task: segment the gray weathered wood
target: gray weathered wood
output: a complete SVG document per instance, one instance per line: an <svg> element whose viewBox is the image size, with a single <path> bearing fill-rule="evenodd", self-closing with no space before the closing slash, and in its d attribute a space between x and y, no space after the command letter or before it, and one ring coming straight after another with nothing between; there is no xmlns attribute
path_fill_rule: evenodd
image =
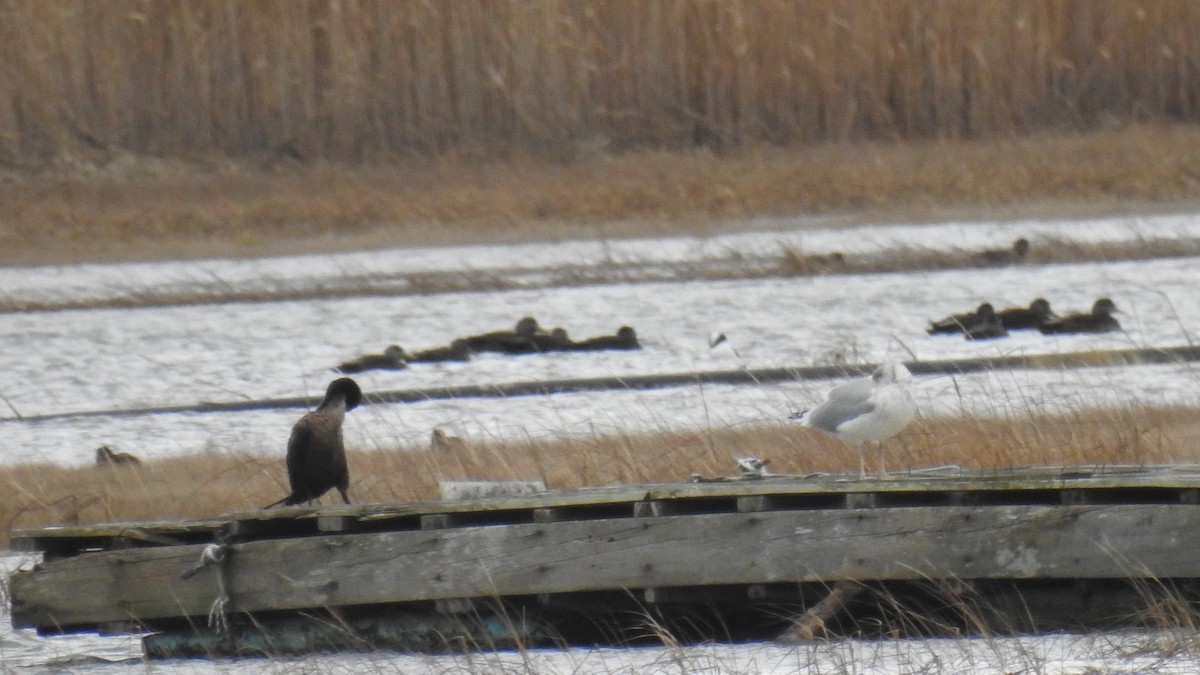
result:
<svg viewBox="0 0 1200 675"><path fill-rule="evenodd" d="M1200 552L1191 535L1200 525L1200 506L1182 505L1115 505L938 507L808 510L604 519L320 536L246 542L233 547L226 564L231 613L503 595L529 595L591 590L819 581L947 578L1023 578L1200 577ZM212 568L183 581L179 576L200 559L200 544L99 552L56 561L11 577L14 626L47 628L206 614L217 592Z"/></svg>
<svg viewBox="0 0 1200 675"><path fill-rule="evenodd" d="M443 480L438 482L439 491L442 499L451 501L470 500L495 497L521 497L539 494L546 492L546 486L542 480L511 480L501 481L493 480L455 481Z"/></svg>
<svg viewBox="0 0 1200 675"><path fill-rule="evenodd" d="M353 530L358 521L355 517L347 515L330 515L318 517L317 524L318 531L325 532L344 532Z"/></svg>
<svg viewBox="0 0 1200 675"><path fill-rule="evenodd" d="M157 536L163 544L169 539L213 534L225 524L226 520L206 520L202 521L170 521L132 522L74 526L58 526L33 529L15 529L10 532L10 549L20 551L42 551L56 540L77 539L110 539L125 537L152 544Z"/></svg>
<svg viewBox="0 0 1200 675"><path fill-rule="evenodd" d="M1147 467L1141 466L1054 467L1020 468L977 471L957 470L950 474L897 473L881 478L832 474L812 476L775 475L755 480L735 480L716 483L677 483L611 486L552 492L524 497L463 501L338 505L315 508L302 506L234 513L217 520L132 522L14 529L9 534L14 550L41 551L61 540L98 541L116 538L131 529L171 537L196 539L223 530L239 540L274 535L275 523L285 522L290 528L297 522L344 517L370 523L428 515L560 508L554 519L570 519L573 507L596 509L656 500L762 497L763 508L774 508L772 497L866 493L948 493L949 503L977 504L981 495L994 491L1085 489L1159 489L1179 491L1174 500L1183 503L1200 503L1200 465ZM734 500L729 510L740 508ZM321 529L314 521L313 530Z"/></svg>
<svg viewBox="0 0 1200 675"><path fill-rule="evenodd" d="M847 493L844 498L845 507L851 509L874 508L877 504L877 500L875 495L871 493Z"/></svg>

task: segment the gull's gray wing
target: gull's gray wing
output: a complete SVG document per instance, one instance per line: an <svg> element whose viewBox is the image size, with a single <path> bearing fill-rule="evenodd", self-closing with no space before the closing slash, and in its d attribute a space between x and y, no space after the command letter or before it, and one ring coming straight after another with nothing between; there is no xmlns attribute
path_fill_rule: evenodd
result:
<svg viewBox="0 0 1200 675"><path fill-rule="evenodd" d="M840 385L831 390L826 401L809 412L803 420L806 425L833 434L841 424L870 412L876 407L871 397L874 389L874 384L870 377Z"/></svg>

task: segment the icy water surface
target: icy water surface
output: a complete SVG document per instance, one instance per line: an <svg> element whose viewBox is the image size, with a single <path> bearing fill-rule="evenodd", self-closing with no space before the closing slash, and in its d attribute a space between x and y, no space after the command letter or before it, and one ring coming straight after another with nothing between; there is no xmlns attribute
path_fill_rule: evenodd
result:
<svg viewBox="0 0 1200 675"><path fill-rule="evenodd" d="M356 283L414 273L449 271L474 272L536 270L572 265L582 266L645 263L676 264L735 256L747 258L778 256L783 248L818 255L838 251L848 254L877 254L900 248L930 251L975 251L985 248L1007 248L1016 237L1027 237L1035 247L1056 241L1113 242L1178 238L1200 239L1200 220L1191 214L1121 217L1059 221L1020 221L869 225L846 228L821 228L821 218L757 218L748 225L759 231L726 235L619 240L572 240L504 246L469 246L396 249L372 252L243 260L213 260L115 265L100 264L0 269L0 298L32 302L136 297L145 293L195 290L265 291L304 288L337 288L347 280Z"/></svg>
<svg viewBox="0 0 1200 675"><path fill-rule="evenodd" d="M1137 633L1125 635L1058 635L1016 638L902 640L874 642L848 640L792 647L767 644L715 644L669 648L653 647L553 650L438 656L385 653L322 655L291 659L229 661L213 663L181 660L145 664L134 657L116 662L81 654L62 657L52 664L23 668L18 672L160 673L309 674L403 673L412 675L458 673L488 675L673 675L699 673L707 675L843 675L849 673L868 675L961 675L965 673L1042 673L1068 675L1190 675L1200 669L1200 658L1189 652L1189 637L1167 633Z"/></svg>
<svg viewBox="0 0 1200 675"><path fill-rule="evenodd" d="M375 371L356 376L366 391L582 377L878 361L884 358L937 359L1190 344L1200 325L1200 294L1195 293L1197 258L1133 262L710 282L626 284L497 292L7 314L0 328L9 362L0 374L0 431L7 440L1 462L90 463L95 445L109 443L147 457L222 451L279 452L299 410L16 420L39 415L320 394L341 361L397 343L412 350L445 344L457 336L511 326L520 316L535 315L545 327L564 326L577 339L634 325L645 348L640 351L509 356L480 354L467 364L414 364L404 371ZM348 442L352 447L392 448L422 446L435 425L475 438L520 438L668 428L716 428L776 421L820 399L830 382L753 386L717 386L651 391L598 392L503 399L468 399L365 407L348 421ZM916 388L922 414L1010 414L1026 409L1055 411L1127 403L1196 403L1197 377L1192 366L1150 367L986 374L927 380ZM754 251L796 236L834 250L893 246L1002 245L1014 234L1035 233L1048 237L1191 236L1196 219L1176 216L1145 220L1048 223L899 226L720 237L722 251ZM1102 294L1115 299L1125 331L1103 335L1050 337L1022 331L1002 340L978 343L924 333L929 320L991 301L998 307L1024 305L1042 295L1061 313L1086 309ZM601 244L590 243L377 252L263 262L262 274L330 274L351 269L451 268L463 264L519 265L586 254ZM166 283L202 268L235 284L253 280L246 261L205 262L23 270L61 299L105 278L140 284ZM711 254L713 242L683 240L606 243L611 255L665 257L675 261ZM726 332L732 348L708 349L708 335Z"/></svg>
<svg viewBox="0 0 1200 675"><path fill-rule="evenodd" d="M612 332L621 322L637 326L645 348L639 352L567 353L513 357L484 354L465 364L415 365L402 372L372 372L356 376L366 391L575 377L831 363L840 356L854 362L874 362L886 357L928 359L1187 344L1195 331L1200 299L1189 289L1195 259L1042 269L710 283L609 286L530 292L28 314L7 316L2 329L12 360L0 377L6 407L25 415L319 394L332 376L329 366L396 341L419 348L444 343L454 336L510 325L519 315L536 314L546 325L563 325L579 336ZM454 400L367 407L351 416L348 441L357 448L421 445L436 425L476 438L512 438L674 427L702 428L746 425L781 419L791 409L818 401L828 382L748 387L718 386L643 392L596 392L531 398ZM151 457L203 451L272 451L281 446L297 410L68 419L39 422L0 421L9 443L3 461L88 462L93 447L105 441ZM1195 403L1197 379L1191 366L981 374L928 381L917 387L923 413L1009 414L1025 405L1051 411L1132 401ZM981 297L1016 304L1038 295L1060 298L1059 307L1084 307L1096 293L1074 287L1099 288L1117 300L1127 332L1100 336L1047 337L1027 332L986 344L924 334L927 319L974 306ZM712 329L725 330L737 351L710 352L706 338Z"/></svg>

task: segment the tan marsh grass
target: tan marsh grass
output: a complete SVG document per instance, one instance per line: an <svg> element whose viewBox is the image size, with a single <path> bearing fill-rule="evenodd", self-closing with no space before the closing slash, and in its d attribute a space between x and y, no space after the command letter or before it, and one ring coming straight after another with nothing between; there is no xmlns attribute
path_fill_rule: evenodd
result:
<svg viewBox="0 0 1200 675"><path fill-rule="evenodd" d="M854 472L858 454L843 443L792 424L751 429L611 435L546 441L471 443L447 452L425 450L351 451L351 498L356 502L405 502L437 499L439 479L542 479L549 488L562 489L617 483L687 481L693 472L709 477L734 475L733 456L750 455L771 459L770 470L780 473ZM146 462L136 467L118 466L67 468L44 465L20 465L0 468L0 523L5 533L11 528L133 520L200 519L259 508L287 492L282 449L277 457L230 454L208 454ZM886 445L890 471L951 464L973 469L1100 464L1139 465L1196 463L1200 418L1195 409L1130 407L1110 411L1084 412L1060 416L1034 415L1008 419L980 418L920 419ZM873 452L868 454L868 469L878 460Z"/></svg>
<svg viewBox="0 0 1200 675"><path fill-rule="evenodd" d="M1089 134L1040 134L1017 138L962 141L860 142L787 148L757 148L728 153L642 151L585 158L563 163L525 156L506 159L407 159L365 166L320 162L267 169L257 162L170 161L129 156L98 167L0 172L0 265L214 256L254 256L398 246L507 242L549 239L703 234L753 226L752 217L810 215L814 227L850 223L1022 217L1087 216L1195 209L1200 197L1200 127L1143 125Z"/></svg>

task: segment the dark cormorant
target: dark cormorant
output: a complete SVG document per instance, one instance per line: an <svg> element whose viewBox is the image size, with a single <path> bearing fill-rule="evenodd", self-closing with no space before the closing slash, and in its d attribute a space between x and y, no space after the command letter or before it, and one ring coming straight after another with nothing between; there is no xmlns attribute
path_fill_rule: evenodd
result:
<svg viewBox="0 0 1200 675"><path fill-rule="evenodd" d="M349 478L343 442L342 423L346 412L356 407L362 399L362 393L358 385L350 378L340 378L331 382L319 407L303 416L294 426L289 439L286 463L291 491L290 495L264 508L269 508L279 505L296 505L318 499L331 488L337 488L344 502L349 504L348 494Z"/></svg>

